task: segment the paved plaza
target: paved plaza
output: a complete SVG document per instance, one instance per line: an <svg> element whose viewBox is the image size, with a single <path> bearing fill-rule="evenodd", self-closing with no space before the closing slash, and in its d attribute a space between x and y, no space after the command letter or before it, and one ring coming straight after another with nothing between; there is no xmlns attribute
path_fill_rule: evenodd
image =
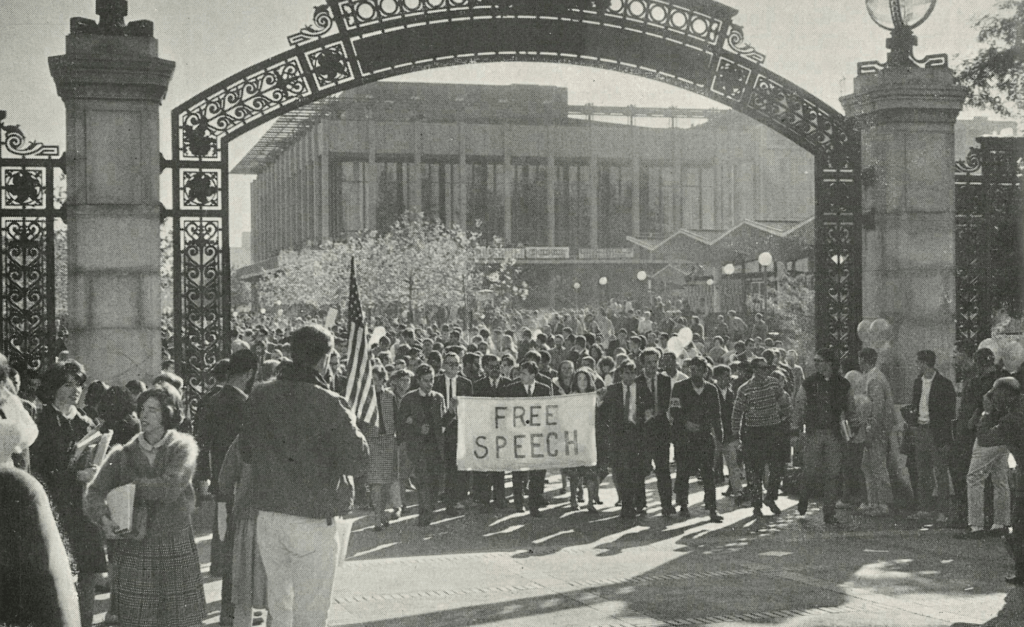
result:
<svg viewBox="0 0 1024 627"><path fill-rule="evenodd" d="M330 624L399 627L483 625L565 627L659 627L663 625L844 625L947 626L959 623L983 623L1024 601L1001 580L1012 566L1000 540L966 541L953 539L954 532L901 519L869 519L851 512L840 512L841 528L826 528L819 508L813 506L806 517L797 516L795 500L780 498L783 515L754 522L747 507L736 511L721 498L725 523L711 526L703 516L684 521L659 515L653 478L647 484L651 513L635 521L619 520L610 481L602 487L603 505L599 514L568 510L568 496L559 494L556 473L548 485L549 506L541 520L522 514L502 515L471 509L466 515L440 519L428 528L417 528L414 515L404 517L382 532L373 532L369 512L358 512L346 564L339 569ZM204 573L209 569L209 503L203 503L198 530ZM218 624L220 583L206 577L209 624ZM691 514L703 514L696 482L691 487Z"/></svg>

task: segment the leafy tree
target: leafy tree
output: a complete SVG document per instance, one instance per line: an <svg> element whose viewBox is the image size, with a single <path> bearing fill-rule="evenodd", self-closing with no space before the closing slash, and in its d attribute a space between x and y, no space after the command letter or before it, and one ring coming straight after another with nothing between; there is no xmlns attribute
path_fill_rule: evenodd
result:
<svg viewBox="0 0 1024 627"><path fill-rule="evenodd" d="M347 303L350 259L355 259L362 303L367 308L396 315L408 309L473 307L475 294L486 288L499 306L514 296L513 287L516 274L513 259L496 246L496 242L484 243L479 235L417 220L404 220L396 223L387 233L371 232L356 234L341 242L333 242L300 251L281 252L279 267L266 273L258 287L261 301L323 308L334 305L343 307Z"/></svg>
<svg viewBox="0 0 1024 627"><path fill-rule="evenodd" d="M1024 109L1024 0L1003 0L992 15L985 16L977 22L978 41L983 45L978 51L964 61L957 74L959 82L970 89L968 104L980 108L989 108L1000 114L1008 116L1020 116Z"/></svg>

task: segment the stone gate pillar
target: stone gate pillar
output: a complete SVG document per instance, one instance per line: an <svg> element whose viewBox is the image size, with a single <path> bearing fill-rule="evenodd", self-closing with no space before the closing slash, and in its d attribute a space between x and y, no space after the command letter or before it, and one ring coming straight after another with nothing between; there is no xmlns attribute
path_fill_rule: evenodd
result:
<svg viewBox="0 0 1024 627"><path fill-rule="evenodd" d="M864 190L863 309L865 319L885 318L893 326L886 345L879 346L884 370L889 376L897 403L910 403L911 384L916 375L916 352L927 348L936 351L939 369L951 377L955 337L955 249L954 125L968 92L955 84L953 72L947 67L884 67L873 73L863 73L855 79L854 93L841 99L845 109L861 130Z"/></svg>
<svg viewBox="0 0 1024 627"><path fill-rule="evenodd" d="M67 111L67 182L69 349L72 357L82 362L91 378L119 385L132 378L148 380L161 370L160 206L159 187L160 162L159 109L176 65L159 58L151 22L133 22L125 27L123 19L128 10L124 0L97 0L100 23L74 17L64 56L50 58L50 71Z"/></svg>

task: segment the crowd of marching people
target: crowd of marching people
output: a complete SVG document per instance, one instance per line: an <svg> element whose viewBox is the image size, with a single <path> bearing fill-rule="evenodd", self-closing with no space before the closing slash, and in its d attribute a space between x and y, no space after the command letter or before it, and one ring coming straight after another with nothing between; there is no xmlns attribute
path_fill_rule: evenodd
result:
<svg viewBox="0 0 1024 627"><path fill-rule="evenodd" d="M262 607L280 624L324 625L341 541L336 522L353 507L372 512L373 529L384 534L392 522L415 511L417 523L427 527L443 516L521 512L541 518L558 491L568 496L568 507L595 513L607 502L626 520L649 515L722 523L722 511L750 507L753 518L780 516L779 495L795 497L799 516L807 515L811 499L820 499L824 524L841 525L840 511L871 517L898 515L959 529L964 540L1007 536L1019 568L1010 581L1024 585L1024 541L1007 533L1020 513L1011 510L1008 456L1024 455L1024 421L1020 409L1021 373L1005 373L992 350L981 347L959 387L936 370L936 353L922 347L910 405L897 407L877 351L864 347L851 365L827 349L816 352L805 373L800 357L758 315L750 326L732 311L709 322L656 304L649 312L614 304L605 310L532 313L513 327L463 329L447 321L420 327L393 322L373 332L371 372L376 411L357 424L344 396L348 381L345 346L328 329L305 320L272 329L260 322L238 325L230 355L208 373L216 384L186 413L182 402L183 382L169 361L155 380L112 387L89 378L84 367L66 354L40 373L20 371L0 355L0 498L26 515L0 517L4 532L26 538L0 560L0 624L91 625L97 586L107 572L111 599L108 624L199 626L207 611L192 519L199 499L215 500L210 574L222 578L221 624L249 626L263 622ZM456 465L459 401L465 397L516 398L595 393L596 465L546 471L467 472ZM129 528L115 524L110 495L126 485L134 486L134 510ZM84 447L94 433L107 434L102 455ZM701 484L703 508L690 506L691 478ZM991 515L986 517L986 482L991 485ZM645 482L653 472L655 489L649 497Z"/></svg>

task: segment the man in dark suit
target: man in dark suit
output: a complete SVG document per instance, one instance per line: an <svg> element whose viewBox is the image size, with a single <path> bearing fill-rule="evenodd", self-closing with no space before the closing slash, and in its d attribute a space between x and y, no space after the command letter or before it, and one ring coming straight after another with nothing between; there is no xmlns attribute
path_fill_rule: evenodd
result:
<svg viewBox="0 0 1024 627"><path fill-rule="evenodd" d="M670 447L672 440L672 433L668 414L671 399L673 382L669 376L658 372L658 367L661 360L661 351L651 346L641 352L641 361L642 375L637 381L638 385L646 386L654 402L654 417L644 425L644 446L647 458L653 462L662 510L662 515L667 517L676 513L672 503L672 480L669 461Z"/></svg>
<svg viewBox="0 0 1024 627"><path fill-rule="evenodd" d="M912 516L918 519L937 515L937 522L945 522L949 514L949 455L952 442L952 430L957 398L952 381L935 371L936 355L932 350L921 350L917 355L919 375L914 381L912 398L907 417L913 436L917 481L914 492L917 496L917 513ZM931 495L936 482L937 477L938 501Z"/></svg>
<svg viewBox="0 0 1024 627"><path fill-rule="evenodd" d="M540 509L543 505L544 486L546 471L542 470L513 472L513 495L515 506L517 512L523 512L524 491L528 492L528 505L531 517L541 517ZM525 361L520 366L520 381L505 387L502 391L501 397L516 398L523 398L549 396L553 396L551 386L540 383L537 379L538 368L536 363L532 361Z"/></svg>
<svg viewBox="0 0 1024 627"><path fill-rule="evenodd" d="M222 616L233 616L232 591L232 573L233 523L230 505L234 495L230 487L221 488L218 484L218 477L229 448L239 434L243 425L244 415L243 409L259 365L257 356L249 349L242 349L231 356L227 369L227 378L220 391L208 398L196 416L196 427L201 436L197 439L204 443L202 455L206 459L211 472L211 494L217 499L218 507L225 515L215 516L211 553L211 574L222 577ZM224 532L220 528L222 524L227 525Z"/></svg>
<svg viewBox="0 0 1024 627"><path fill-rule="evenodd" d="M458 470L456 457L458 431L457 416L458 398L464 396L469 397L473 395L473 385L471 381L460 374L462 361L457 352L449 351L442 357L442 376L435 378L433 390L438 393L445 399L447 410L444 415L445 495L446 515L453 516L458 514L458 503L465 498L469 484L468 473Z"/></svg>
<svg viewBox="0 0 1024 627"><path fill-rule="evenodd" d="M646 454L643 436L645 422L650 421L654 416L654 399L646 385L637 385L636 363L627 359L620 364L618 369L622 380L606 388L599 410L605 423L609 424L615 449L610 456L621 503L620 517L628 519L637 517L646 502L644 480L650 468L650 459Z"/></svg>
<svg viewBox="0 0 1024 627"><path fill-rule="evenodd" d="M493 503L494 507L499 510L506 508L507 504L505 494L505 472L481 472L473 474L473 495L475 500L482 505ZM502 396L502 390L512 384L511 380L500 375L500 363L497 355L489 354L483 356L482 361L485 376L474 382L473 387L473 396L487 398L497 398Z"/></svg>

